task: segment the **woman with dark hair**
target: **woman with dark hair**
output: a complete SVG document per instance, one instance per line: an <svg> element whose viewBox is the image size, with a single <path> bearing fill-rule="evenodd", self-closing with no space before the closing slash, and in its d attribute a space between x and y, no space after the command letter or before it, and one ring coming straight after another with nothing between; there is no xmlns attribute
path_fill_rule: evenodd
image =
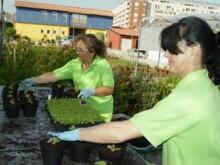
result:
<svg viewBox="0 0 220 165"><path fill-rule="evenodd" d="M217 43L216 37L209 25L204 21L197 17L186 17L162 30L161 35L161 45L168 59L170 71L181 76L182 79L173 91L165 98L159 102L151 109L138 113L128 120L124 121L108 123L86 128L81 128L71 131L67 131L59 133L55 132L49 132L48 134L55 136L62 140L73 141L78 140L99 143L120 143L127 140L143 136L155 147L163 143L163 165L215 165L220 164L220 94L216 85L220 83L220 56L219 43Z"/></svg>
<svg viewBox="0 0 220 165"><path fill-rule="evenodd" d="M112 70L110 65L105 59L106 51L106 47L104 43L96 38L93 34L88 34L86 35L81 35L76 38L74 42L75 49L77 54L78 54L78 58L74 59L70 61L62 67L57 69L52 72L46 73L42 75L35 77L29 78L22 81L20 85L27 87L31 86L35 84L41 84L54 82L67 79L72 79L74 83L74 87L78 90L80 90L79 97L87 99L90 104L93 108L99 112L106 122L108 122L111 120L113 109L113 99L112 95L114 86L114 82Z"/></svg>

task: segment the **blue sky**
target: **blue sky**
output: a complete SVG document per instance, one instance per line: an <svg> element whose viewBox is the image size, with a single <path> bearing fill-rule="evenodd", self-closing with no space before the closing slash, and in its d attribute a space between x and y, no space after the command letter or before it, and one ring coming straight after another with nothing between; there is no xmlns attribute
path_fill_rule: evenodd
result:
<svg viewBox="0 0 220 165"><path fill-rule="evenodd" d="M21 1L39 2L55 4L71 6L76 6L88 8L100 9L107 10L111 10L115 8L120 4L120 0L23 0ZM11 13L15 12L14 3L15 0L4 0L4 10ZM199 1L215 3L219 3L220 5L220 0L196 0Z"/></svg>

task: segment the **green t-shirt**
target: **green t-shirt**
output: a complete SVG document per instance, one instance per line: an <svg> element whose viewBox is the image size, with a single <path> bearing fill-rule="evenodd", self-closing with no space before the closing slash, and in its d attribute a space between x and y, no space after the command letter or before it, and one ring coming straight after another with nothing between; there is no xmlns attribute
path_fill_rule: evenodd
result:
<svg viewBox="0 0 220 165"><path fill-rule="evenodd" d="M136 128L140 130L146 139L148 139L155 147L163 143L163 165L216 165L220 164L220 94L218 89L208 77L208 72L205 70L199 70L187 75L177 86L172 92L171 94L161 101L156 104L152 109L137 114L130 119Z"/></svg>
<svg viewBox="0 0 220 165"><path fill-rule="evenodd" d="M88 69L84 70L82 67L82 64L79 58L72 60L66 64L64 66L53 71L55 74L60 80L71 79L73 80L75 89L80 90L86 88L97 88L105 86L114 86L114 80L112 71L111 67L107 61L106 60L99 57L96 57ZM112 95L107 95L109 96L91 96L88 100L88 101L93 108L98 111L105 120L107 123L111 120L113 109L113 99Z"/></svg>

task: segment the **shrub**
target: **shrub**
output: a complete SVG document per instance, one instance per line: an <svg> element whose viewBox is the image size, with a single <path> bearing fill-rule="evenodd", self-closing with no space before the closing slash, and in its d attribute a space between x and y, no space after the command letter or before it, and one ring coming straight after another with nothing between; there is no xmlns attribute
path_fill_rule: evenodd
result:
<svg viewBox="0 0 220 165"><path fill-rule="evenodd" d="M62 66L70 60L76 57L75 51L72 48L68 47L49 47L33 46L29 39L27 38L22 37L17 40L15 44L11 45L11 44L6 45L2 60L0 62L0 84L4 84L9 83L18 82L23 79L29 77L38 75L47 72L52 71L57 68Z"/></svg>
<svg viewBox="0 0 220 165"><path fill-rule="evenodd" d="M117 69L115 69L115 88L113 96L114 96L114 113L124 113L130 116L134 115L134 114L144 110L152 108L156 103L168 95L174 87L175 87L179 80L176 76L170 76L170 75L165 77L157 76L157 71L148 67L140 68L139 67L139 71L135 77L133 73L134 68L130 67L120 67Z"/></svg>

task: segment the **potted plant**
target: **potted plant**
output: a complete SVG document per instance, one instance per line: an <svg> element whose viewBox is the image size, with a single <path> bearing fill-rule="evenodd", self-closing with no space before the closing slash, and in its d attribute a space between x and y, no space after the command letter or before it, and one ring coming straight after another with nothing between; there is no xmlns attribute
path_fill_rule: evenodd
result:
<svg viewBox="0 0 220 165"><path fill-rule="evenodd" d="M70 142L69 145L70 153L70 157L73 161L78 162L87 162L88 160L89 155L91 150L92 144L92 143L80 141L73 141L75 142Z"/></svg>
<svg viewBox="0 0 220 165"><path fill-rule="evenodd" d="M53 122L57 125L61 125L61 128L66 128L70 126L70 125L74 125L77 127L83 127L97 123L103 122L103 118L101 117L97 111L93 110L89 104L89 103L82 102L86 100L73 99L67 98L63 98L65 99L54 99L48 100L48 104L47 105L48 111ZM91 147L91 143L85 142L78 141L74 142L70 142L69 144L70 150L70 158L75 161L78 162L84 162L88 160L88 156L90 152Z"/></svg>
<svg viewBox="0 0 220 165"><path fill-rule="evenodd" d="M107 162L105 161L98 161L94 162L94 165L107 165Z"/></svg>
<svg viewBox="0 0 220 165"><path fill-rule="evenodd" d="M19 112L19 107L17 101L13 98L11 98L5 105L5 112L7 117L10 118L16 118L18 116Z"/></svg>
<svg viewBox="0 0 220 165"><path fill-rule="evenodd" d="M32 117L36 116L36 113L38 104L37 100L34 100L36 99L30 96L26 96L26 97L23 103L23 115L26 117Z"/></svg>
<svg viewBox="0 0 220 165"><path fill-rule="evenodd" d="M55 137L50 137L52 138L42 140L41 139L40 144L43 160L44 165L62 165L63 155L64 155L64 151L66 144L65 142L61 141Z"/></svg>
<svg viewBox="0 0 220 165"><path fill-rule="evenodd" d="M88 160L89 155L92 147L92 143L80 141L76 141L72 142L68 142L67 152L66 152L67 154L71 159L72 160L76 162L87 162ZM69 126L69 130L71 130L75 129L75 127L73 124L70 128Z"/></svg>
<svg viewBox="0 0 220 165"><path fill-rule="evenodd" d="M65 93L63 94L65 98L77 98L77 97L79 93L79 91L78 91L73 88L69 89L63 92Z"/></svg>
<svg viewBox="0 0 220 165"><path fill-rule="evenodd" d="M8 93L8 91L10 91L14 94L17 94L18 84L6 84L3 89L3 93L2 91L3 94Z"/></svg>
<svg viewBox="0 0 220 165"><path fill-rule="evenodd" d="M75 99L65 98L63 99L54 99L48 100L47 108L51 118L54 123L59 124L65 126L75 125L77 127L83 127L94 124L103 122L103 118L101 117L97 111L93 110L89 104L90 103L82 103L82 101L78 99Z"/></svg>
<svg viewBox="0 0 220 165"><path fill-rule="evenodd" d="M26 99L25 98L25 97L29 97L30 96L28 95L33 96L33 91L27 90L22 90L20 91L19 92L19 97L21 101Z"/></svg>
<svg viewBox="0 0 220 165"><path fill-rule="evenodd" d="M19 94L20 102L20 106L23 111L23 115L26 117L32 117L36 116L36 112L38 104L38 102L33 94L33 92L28 90L23 90L25 91L20 91Z"/></svg>
<svg viewBox="0 0 220 165"><path fill-rule="evenodd" d="M10 100L15 99L15 97L10 93L6 93L8 94L4 94L3 97L3 107L5 111L6 109L6 108Z"/></svg>
<svg viewBox="0 0 220 165"><path fill-rule="evenodd" d="M54 83L52 86L52 96L55 98L62 98L63 96L64 90L64 86L59 83Z"/></svg>
<svg viewBox="0 0 220 165"><path fill-rule="evenodd" d="M143 137L139 138L138 138L130 140L128 142L134 150L141 154L142 153L146 151L147 149L148 151L149 146L151 146L150 142Z"/></svg>
<svg viewBox="0 0 220 165"><path fill-rule="evenodd" d="M114 163L112 164L116 164L116 165L120 163L123 153L124 147L126 145L122 144L109 144L107 145L100 145L98 149L99 153L100 160L110 161Z"/></svg>

